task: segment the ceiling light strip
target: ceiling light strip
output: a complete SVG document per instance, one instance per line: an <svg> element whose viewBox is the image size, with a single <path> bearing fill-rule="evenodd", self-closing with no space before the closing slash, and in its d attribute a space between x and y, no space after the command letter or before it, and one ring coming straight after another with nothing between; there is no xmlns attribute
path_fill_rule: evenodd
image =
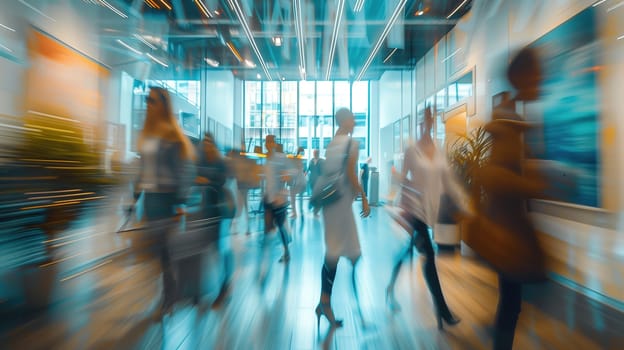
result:
<svg viewBox="0 0 624 350"><path fill-rule="evenodd" d="M147 46L153 50L154 50L158 49L152 44L140 35L138 34L134 34L134 37L141 41L143 43Z"/></svg>
<svg viewBox="0 0 624 350"><path fill-rule="evenodd" d="M268 80L272 80L271 76L268 70L268 67L262 56L258 47L255 41L253 34L250 29L244 14L237 0L227 0L235 12L237 17L243 28L253 49L264 72Z"/></svg>
<svg viewBox="0 0 624 350"><path fill-rule="evenodd" d="M617 4L607 9L607 12L610 12L624 5L624 1L622 1Z"/></svg>
<svg viewBox="0 0 624 350"><path fill-rule="evenodd" d="M335 18L333 30L331 38L328 60L327 68L325 76L325 80L329 80L329 79L333 65L337 41L344 10L344 6L345 0L339 0Z"/></svg>
<svg viewBox="0 0 624 350"><path fill-rule="evenodd" d="M295 27L296 33L299 49L300 67L300 71L303 79L305 80L306 63L305 48L305 38L303 34L303 22L301 8L301 0L295 0Z"/></svg>
<svg viewBox="0 0 624 350"><path fill-rule="evenodd" d="M232 43L228 42L227 41L226 45L237 59L238 61L242 63L244 61L242 57L238 51L233 45Z"/></svg>
<svg viewBox="0 0 624 350"><path fill-rule="evenodd" d="M448 56L442 60L442 62L446 62L448 60L453 57L463 49L459 48L458 49Z"/></svg>
<svg viewBox="0 0 624 350"><path fill-rule="evenodd" d="M15 32L15 29L9 27L0 23L0 28L2 28L12 32Z"/></svg>
<svg viewBox="0 0 624 350"><path fill-rule="evenodd" d="M617 40L621 40L624 39L624 34L622 36L621 34L618 38L617 36Z"/></svg>
<svg viewBox="0 0 624 350"><path fill-rule="evenodd" d="M172 7L164 0L160 0L160 1L170 12L172 9Z"/></svg>
<svg viewBox="0 0 624 350"><path fill-rule="evenodd" d="M599 1L598 1L591 6L594 7L595 7L600 5L605 2L607 1L605 0L601 0Z"/></svg>
<svg viewBox="0 0 624 350"><path fill-rule="evenodd" d="M133 52L137 54L142 55L142 52L132 47L126 43L119 39L115 40L121 45Z"/></svg>
<svg viewBox="0 0 624 350"><path fill-rule="evenodd" d="M11 53L14 51L9 48L1 44L0 43L0 48L1 48L7 51L7 52L11 52Z"/></svg>
<svg viewBox="0 0 624 350"><path fill-rule="evenodd" d="M381 46L389 33L392 27L398 18L405 5L408 0L400 0L392 14L383 31L374 46L373 49L355 80L359 81L367 70L381 47Z"/></svg>
<svg viewBox="0 0 624 350"><path fill-rule="evenodd" d="M38 14L54 22L56 22L57 21L53 18L47 15L41 11L30 4L23 0L19 0L20 3L29 8Z"/></svg>
<svg viewBox="0 0 624 350"><path fill-rule="evenodd" d="M156 9L160 9L160 6L152 0L145 0L146 3L151 7Z"/></svg>
<svg viewBox="0 0 624 350"><path fill-rule="evenodd" d="M364 0L357 0L357 1L354 6L353 10L355 11L353 12L360 12L362 9L364 4Z"/></svg>
<svg viewBox="0 0 624 350"><path fill-rule="evenodd" d="M194 1L198 7L203 13L206 17L210 18L214 17L212 15L205 5L201 0L194 0Z"/></svg>
<svg viewBox="0 0 624 350"><path fill-rule="evenodd" d="M151 59L162 66L166 68L169 67L167 66L169 65L164 62L153 56L149 53L145 54Z"/></svg>
<svg viewBox="0 0 624 350"><path fill-rule="evenodd" d="M456 7L458 8L456 8L445 18L449 19L460 9L468 2L468 0L464 0L461 4Z"/></svg>
<svg viewBox="0 0 624 350"><path fill-rule="evenodd" d="M399 48L394 48L387 56L383 61L383 63L386 63L394 54L398 49Z"/></svg>
<svg viewBox="0 0 624 350"><path fill-rule="evenodd" d="M106 7L110 9L110 10L118 15L123 18L128 18L128 16L124 13L118 9L113 6L105 0L99 0L100 3Z"/></svg>

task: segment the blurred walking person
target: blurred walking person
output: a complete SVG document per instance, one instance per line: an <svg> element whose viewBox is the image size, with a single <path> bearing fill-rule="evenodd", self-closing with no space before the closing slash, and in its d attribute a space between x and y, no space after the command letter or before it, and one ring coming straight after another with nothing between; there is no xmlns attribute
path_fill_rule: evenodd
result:
<svg viewBox="0 0 624 350"><path fill-rule="evenodd" d="M161 305L161 315L169 311L175 302L176 294L176 285L172 266L167 244L167 238L171 234L178 217L185 214L185 204L190 186L193 179L193 165L195 154L192 144L183 132L172 110L171 100L168 91L159 87L152 87L146 99L147 107L144 125L138 140L138 151L140 155L140 164L139 173L135 185L135 200L143 193L144 213L147 226L147 246L149 250L159 256L163 275L163 293Z"/></svg>
<svg viewBox="0 0 624 350"><path fill-rule="evenodd" d="M434 120L430 107L426 107L423 133L417 142L409 146L405 153L401 176L401 190L399 206L401 210L399 221L411 236L409 245L404 253L400 257L392 271L391 279L386 292L387 299L393 309L399 308L394 296L394 287L401 268L405 259L410 256L415 247L424 257L422 265L424 277L433 300L439 330L443 328L443 321L449 325L455 325L460 321L453 316L445 300L440 283L435 263L435 253L429 230L436 223L440 206L440 197L446 192L464 211L468 211L466 202L459 184L454 179L444 153L436 147L431 135Z"/></svg>
<svg viewBox="0 0 624 350"><path fill-rule="evenodd" d="M332 329L342 327L342 321L335 318L331 305L331 298L337 267L340 257L346 257L353 265L352 283L355 289L355 274L357 263L361 256L361 249L352 205L357 195L362 194L362 206L361 217L369 217L370 211L367 199L358 181L356 164L358 158L359 146L357 141L353 140L351 135L355 126L354 115L349 109L341 108L336 112L335 117L336 122L339 127L334 137L327 148L327 158L323 164L322 178L333 178L337 175L336 187L342 195L339 199L323 208L325 251L324 262L321 275L321 293L319 303L315 309L318 324L322 315L326 317L330 324Z"/></svg>
<svg viewBox="0 0 624 350"><path fill-rule="evenodd" d="M289 233L286 226L286 219L288 204L288 192L286 187L286 183L289 179L290 175L290 168L286 156L282 153L278 151L279 147L275 140L275 135L267 135L265 139L265 145L267 152L265 167L265 188L263 200L265 223L265 242L266 240L266 235L271 234L276 227L282 241L284 252L279 262L287 262L290 260L289 243Z"/></svg>
<svg viewBox="0 0 624 350"><path fill-rule="evenodd" d="M545 184L537 169L529 168L524 158L526 150L523 139L524 132L530 125L522 120L515 112L516 101L533 101L539 98L539 87L542 79L541 66L535 52L530 49L522 49L512 60L507 71L507 76L511 84L517 91L514 98L504 102L494 110L492 121L485 125L485 130L489 132L492 138L492 147L489 161L486 166L478 170L475 180L484 193L483 199L474 201L480 203L479 214L468 226L466 238L468 244L497 270L499 279L499 298L494 327L493 349L498 350L512 350L515 330L521 309L523 283L543 281L546 277L544 255L538 240L536 231L527 211L527 199L542 197Z"/></svg>
<svg viewBox="0 0 624 350"><path fill-rule="evenodd" d="M311 194L318 179L322 173L323 166L324 162L324 159L318 157L320 153L318 149L313 150L313 158L309 161L307 169L308 180L309 184L309 193ZM313 208L315 215L317 215L319 210L318 208ZM308 207L312 208L312 203L310 202Z"/></svg>
<svg viewBox="0 0 624 350"><path fill-rule="evenodd" d="M304 148L300 146L297 150L297 152L292 159L291 170L292 174L289 183L288 181L289 186L290 198L292 212L290 216L292 218L296 218L298 214L296 199L297 201L297 195L299 195L299 208L303 215L303 199L302 195L305 190L306 186L306 181L303 167L303 158Z"/></svg>
<svg viewBox="0 0 624 350"><path fill-rule="evenodd" d="M226 198L226 191L230 191L224 187L228 173L226 164L215 143L213 137L210 133L206 133L199 152L196 183L202 185L202 219L207 219L211 220L210 231L205 233L209 235L209 243L214 246L214 250L221 259L223 267L223 277L218 295L213 303L213 307L217 307L221 305L229 290L231 277L233 272L233 258L230 251L220 242L226 237L221 237L222 225L224 216L231 216L223 211L236 209L229 207L228 198ZM211 221L216 219L216 223Z"/></svg>

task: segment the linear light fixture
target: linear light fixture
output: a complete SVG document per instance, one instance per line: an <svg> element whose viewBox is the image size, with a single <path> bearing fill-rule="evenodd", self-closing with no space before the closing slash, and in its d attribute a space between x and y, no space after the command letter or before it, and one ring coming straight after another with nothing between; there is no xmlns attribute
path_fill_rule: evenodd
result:
<svg viewBox="0 0 624 350"><path fill-rule="evenodd" d="M14 51L9 48L1 44L0 43L0 48L1 48L7 51L12 53Z"/></svg>
<svg viewBox="0 0 624 350"><path fill-rule="evenodd" d="M29 8L38 14L54 22L56 22L57 21L53 18L47 15L40 10L36 8L30 4L23 0L19 0L20 3Z"/></svg>
<svg viewBox="0 0 624 350"><path fill-rule="evenodd" d="M132 47L123 41L119 39L115 40L121 45L133 52L139 55L142 55L143 53L136 49Z"/></svg>
<svg viewBox="0 0 624 350"><path fill-rule="evenodd" d="M302 80L305 80L306 63L305 48L305 37L303 33L303 21L301 7L301 0L295 0L295 27L299 50L300 66L299 66Z"/></svg>
<svg viewBox="0 0 624 350"><path fill-rule="evenodd" d="M219 66L219 62L213 59L209 58L205 58L206 63L213 67L217 67Z"/></svg>
<svg viewBox="0 0 624 350"><path fill-rule="evenodd" d="M356 13L361 11L363 7L364 3L364 0L357 0L353 8L353 11L356 12Z"/></svg>
<svg viewBox="0 0 624 350"><path fill-rule="evenodd" d="M456 7L447 17L447 19L449 19L460 9L468 2L468 0L464 0L461 4Z"/></svg>
<svg viewBox="0 0 624 350"><path fill-rule="evenodd" d="M616 4L617 5L612 6L607 9L607 12L610 12L624 5L624 1L622 1Z"/></svg>
<svg viewBox="0 0 624 350"><path fill-rule="evenodd" d="M335 55L336 46L339 33L344 10L344 6L345 0L339 0L338 3L335 20L334 21L334 25L332 33L330 45L328 59L327 68L325 76L325 80L329 80L332 68Z"/></svg>
<svg viewBox="0 0 624 350"><path fill-rule="evenodd" d="M158 49L152 44L140 35L138 34L134 34L133 36L139 40L147 46L153 50L154 50Z"/></svg>
<svg viewBox="0 0 624 350"><path fill-rule="evenodd" d="M394 54L398 49L399 48L394 48L387 56L383 61L383 63L386 63Z"/></svg>
<svg viewBox="0 0 624 350"><path fill-rule="evenodd" d="M228 0L228 2L232 8L235 12L238 19L241 24L253 50L254 51L263 70L268 80L272 80L271 76L268 70L268 67L256 43L252 32L247 21L244 13L242 10L238 0Z"/></svg>
<svg viewBox="0 0 624 350"><path fill-rule="evenodd" d="M212 15L205 5L202 1L203 0L194 0L194 1L198 7L206 17L210 18L214 17Z"/></svg>
<svg viewBox="0 0 624 350"><path fill-rule="evenodd" d="M459 48L458 49L453 52L453 53L449 55L445 58L441 61L443 62L447 62L446 61L453 57L463 49Z"/></svg>
<svg viewBox="0 0 624 350"><path fill-rule="evenodd" d="M618 38L617 36L617 40L621 40L624 39L624 34L622 36L621 34Z"/></svg>
<svg viewBox="0 0 624 350"><path fill-rule="evenodd" d="M408 0L400 0L393 12L385 27L377 41L374 46L369 56L365 62L361 70L357 76L355 80L358 81L360 80L367 70L381 47L384 41L388 35L392 27L397 20L407 1Z"/></svg>
<svg viewBox="0 0 624 350"><path fill-rule="evenodd" d="M160 1L170 12L172 9L172 7L164 0L160 0Z"/></svg>
<svg viewBox="0 0 624 350"><path fill-rule="evenodd" d="M255 68L256 66L256 64L251 61L247 59L244 60L245 65L251 68Z"/></svg>
<svg viewBox="0 0 624 350"><path fill-rule="evenodd" d="M0 28L2 28L12 32L15 32L15 29L9 27L0 23Z"/></svg>
<svg viewBox="0 0 624 350"><path fill-rule="evenodd" d="M149 53L147 53L146 56L147 56L154 61L162 66L166 68L168 67L168 64L160 60Z"/></svg>
<svg viewBox="0 0 624 350"><path fill-rule="evenodd" d="M598 1L591 6L594 7L595 7L600 5L605 2L607 1L605 0L600 0Z"/></svg>
<svg viewBox="0 0 624 350"><path fill-rule="evenodd" d="M238 61L242 63L244 61L242 57L236 48L235 48L231 42L227 42L226 45L230 50L235 57L236 57Z"/></svg>
<svg viewBox="0 0 624 350"><path fill-rule="evenodd" d="M100 4L110 9L110 10L118 15L123 18L128 18L128 16L124 13L118 9L113 6L105 0L99 0Z"/></svg>
<svg viewBox="0 0 624 350"><path fill-rule="evenodd" d="M155 2L153 1L155 0L145 0L146 3L151 7L156 9L160 9L160 6Z"/></svg>

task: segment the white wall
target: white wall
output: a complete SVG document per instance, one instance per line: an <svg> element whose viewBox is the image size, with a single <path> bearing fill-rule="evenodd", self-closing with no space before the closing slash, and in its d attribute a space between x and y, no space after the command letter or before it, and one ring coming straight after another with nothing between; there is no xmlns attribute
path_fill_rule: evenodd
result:
<svg viewBox="0 0 624 350"><path fill-rule="evenodd" d="M403 116L410 111L403 111L403 90L404 86L403 75L403 71L387 71L382 76L379 82L379 127L382 128L395 121L403 117Z"/></svg>

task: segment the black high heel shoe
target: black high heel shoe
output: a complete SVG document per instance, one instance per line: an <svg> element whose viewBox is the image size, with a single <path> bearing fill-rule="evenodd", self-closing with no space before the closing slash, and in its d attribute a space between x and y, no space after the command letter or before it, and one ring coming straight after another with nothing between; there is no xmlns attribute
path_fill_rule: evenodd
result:
<svg viewBox="0 0 624 350"><path fill-rule="evenodd" d="M341 328L343 325L343 320L336 320L329 304L319 303L316 308L315 311L317 318L317 328L320 332L320 319L321 315L325 316L329 322L332 328Z"/></svg>
<svg viewBox="0 0 624 350"><path fill-rule="evenodd" d="M443 316L439 311L437 314L438 329L441 330L443 329L443 323L445 323L450 326L454 326L458 324L461 320L457 318L456 318L449 312L445 315Z"/></svg>

